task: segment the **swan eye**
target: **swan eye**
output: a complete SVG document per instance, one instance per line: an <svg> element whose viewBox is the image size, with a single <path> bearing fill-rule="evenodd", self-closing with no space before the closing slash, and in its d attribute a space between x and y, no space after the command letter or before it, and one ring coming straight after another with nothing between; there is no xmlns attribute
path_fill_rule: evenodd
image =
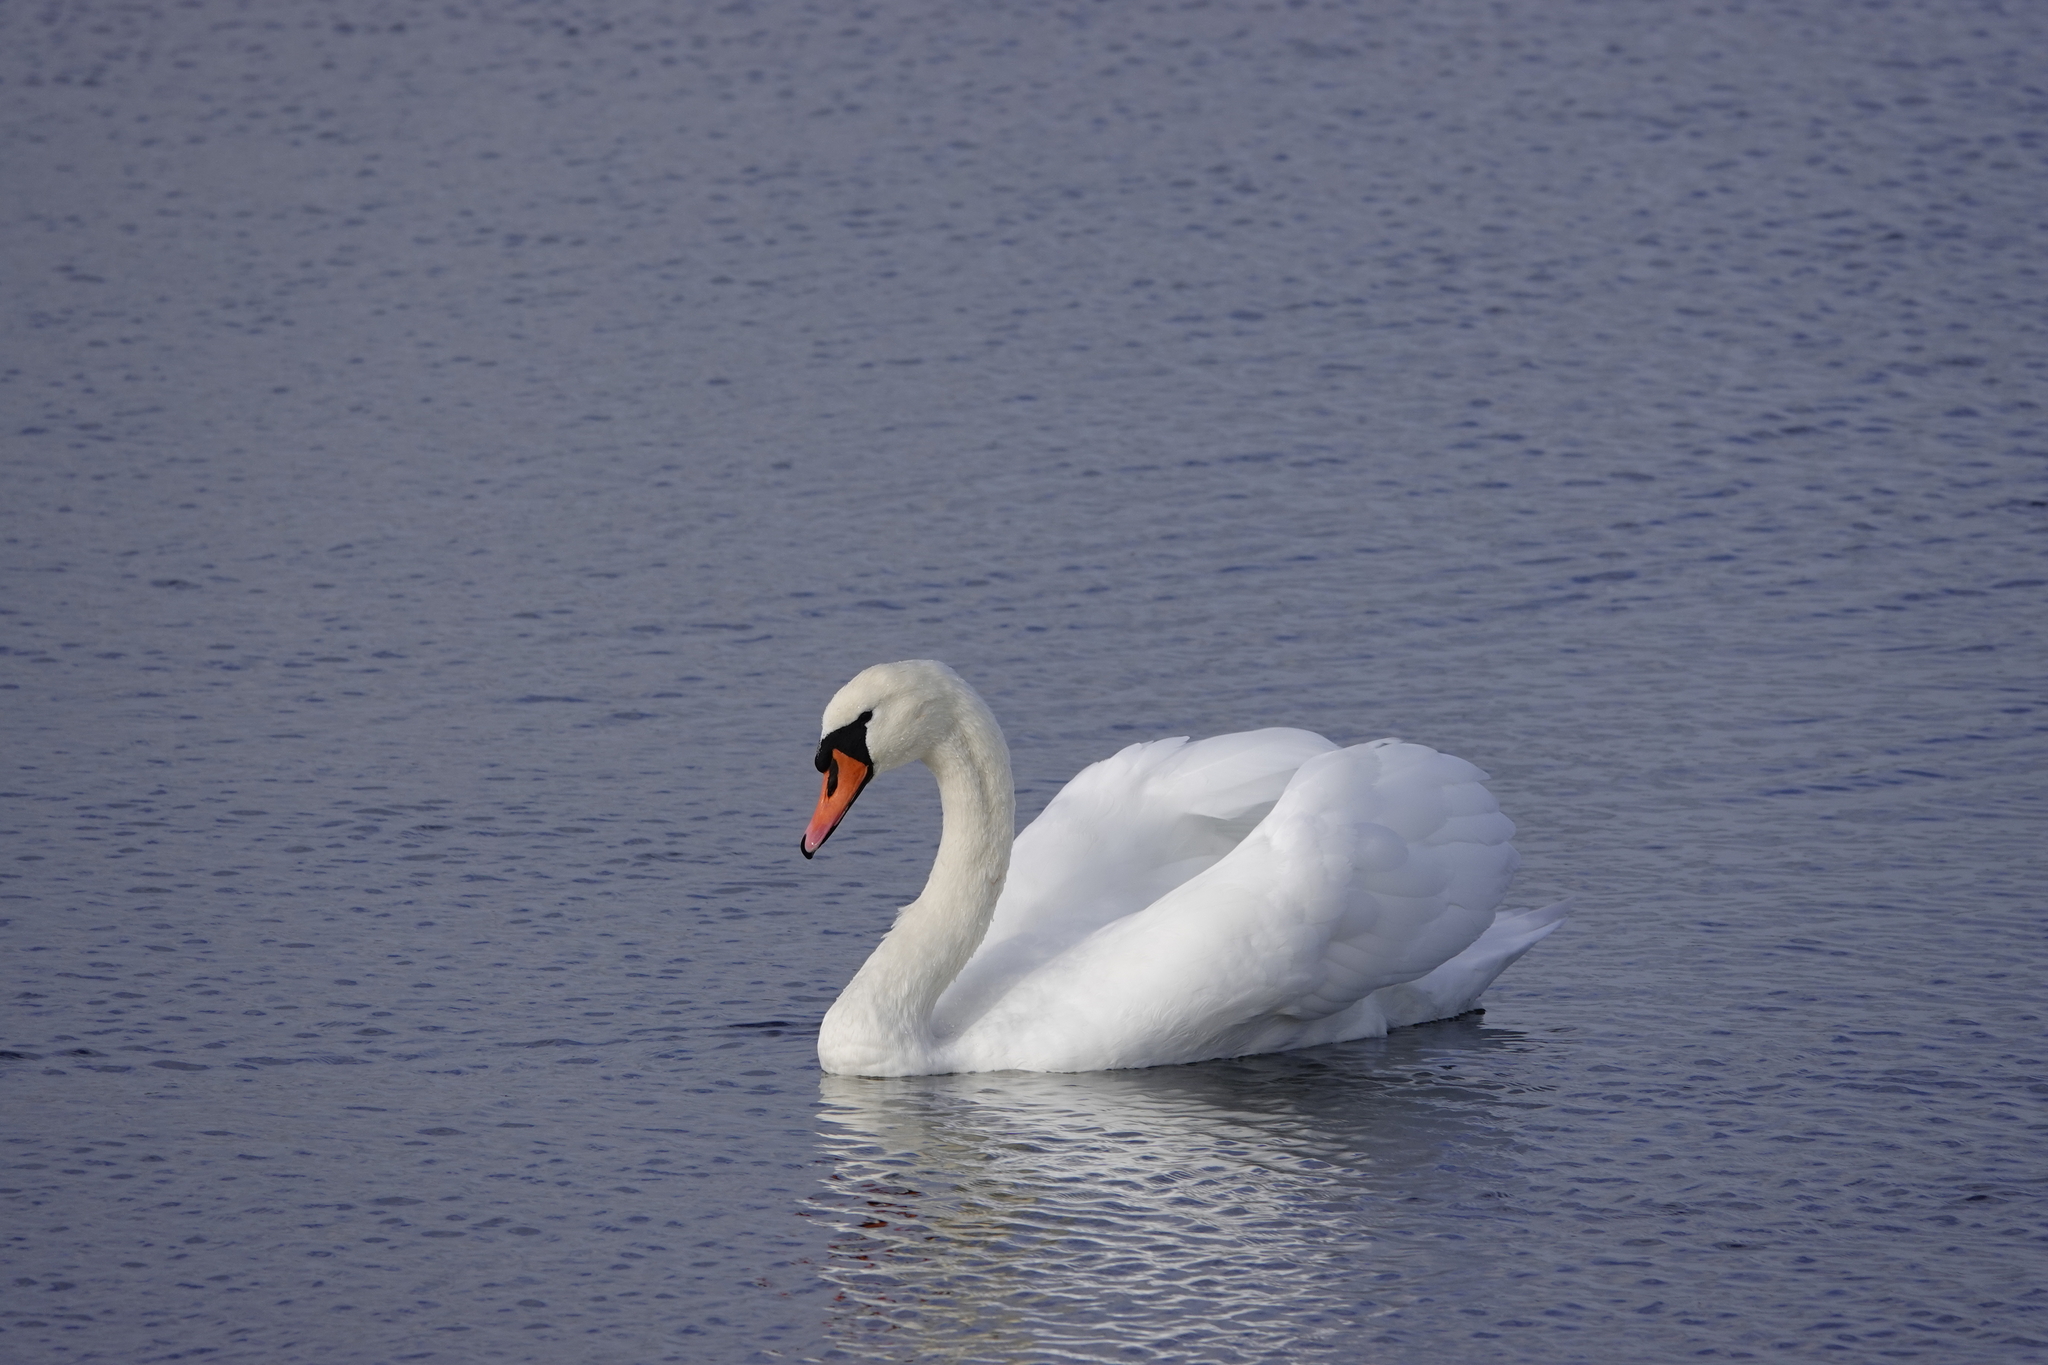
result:
<svg viewBox="0 0 2048 1365"><path fill-rule="evenodd" d="M863 712L853 721L827 734L821 739L814 760L816 771L828 774L828 781L835 781L837 776L833 772L832 755L835 750L843 753L871 769L873 765L867 745L866 728L874 713L869 710Z"/></svg>

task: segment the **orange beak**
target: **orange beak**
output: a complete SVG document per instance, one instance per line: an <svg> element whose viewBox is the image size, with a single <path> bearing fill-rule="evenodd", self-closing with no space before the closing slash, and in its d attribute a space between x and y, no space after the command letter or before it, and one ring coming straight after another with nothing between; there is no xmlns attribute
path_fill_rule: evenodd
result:
<svg viewBox="0 0 2048 1365"><path fill-rule="evenodd" d="M836 828L873 774L870 766L838 750L832 750L824 774L819 802L800 843L800 850L807 859L812 857Z"/></svg>

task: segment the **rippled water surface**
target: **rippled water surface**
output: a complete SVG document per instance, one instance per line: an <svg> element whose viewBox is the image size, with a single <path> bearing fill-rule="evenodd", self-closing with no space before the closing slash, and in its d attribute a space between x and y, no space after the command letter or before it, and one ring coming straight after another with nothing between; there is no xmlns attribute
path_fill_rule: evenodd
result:
<svg viewBox="0 0 2048 1365"><path fill-rule="evenodd" d="M2043 12L1979 3L1119 5L244 5L0 7L1 332L0 915L6 947L1 1357L11 1362L1271 1361L2048 1360L2043 1154L2044 586L2048 581ZM881 780L816 863L797 857L819 709L859 666L941 656L982 688L1010 732L1026 816L1082 765L1134 739L1291 723L1350 742L1399 733L1479 762L1520 827L1519 905L1576 895L1576 915L1490 992L1485 1014L1305 1053L1142 1072L850 1080L817 1073L815 1021L921 877L937 833L932 783L915 769Z"/></svg>

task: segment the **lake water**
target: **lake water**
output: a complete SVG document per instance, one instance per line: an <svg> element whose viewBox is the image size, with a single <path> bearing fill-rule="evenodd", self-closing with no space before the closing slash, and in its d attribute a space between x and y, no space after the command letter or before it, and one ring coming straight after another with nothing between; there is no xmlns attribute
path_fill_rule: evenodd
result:
<svg viewBox="0 0 2048 1365"><path fill-rule="evenodd" d="M311 1362L2048 1360L2043 1007L2048 731L2048 281L2041 264L2048 10L1978 3L1097 5L206 4L0 8L4 226L0 913L7 951L2 1356L10 1362ZM822 704L860 666L939 656L983 689L1010 734L1026 817L1079 767L1137 738L1292 724L1350 742L1396 733L1477 761L1521 831L1516 905L1576 896L1575 916L1500 980L1481 1015L1304 1053L1138 1072L857 1081L818 1074L815 1022L922 875L937 835L933 784L915 769L880 780L815 863L797 855Z"/></svg>

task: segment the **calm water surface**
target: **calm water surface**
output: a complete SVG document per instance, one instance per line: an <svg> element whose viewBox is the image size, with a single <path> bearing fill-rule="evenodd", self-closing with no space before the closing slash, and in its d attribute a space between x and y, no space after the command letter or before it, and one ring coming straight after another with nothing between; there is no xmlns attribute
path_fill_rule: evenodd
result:
<svg viewBox="0 0 2048 1365"><path fill-rule="evenodd" d="M11 1362L1265 1361L2048 1360L2042 1027L2048 456L2042 11L1977 3L1140 5L269 6L206 2L0 7L0 134L5 134L0 899L6 954L2 1357ZM853 1081L816 1072L815 1021L922 876L938 821L929 778L892 774L814 864L796 856L821 705L860 666L941 656L981 687L1010 731L1027 816L1081 765L1135 739L1291 723L1352 742L1395 733L1478 761L1522 831L1518 905L1576 895L1577 913L1463 1019L1306 1053L1141 1072Z"/></svg>

